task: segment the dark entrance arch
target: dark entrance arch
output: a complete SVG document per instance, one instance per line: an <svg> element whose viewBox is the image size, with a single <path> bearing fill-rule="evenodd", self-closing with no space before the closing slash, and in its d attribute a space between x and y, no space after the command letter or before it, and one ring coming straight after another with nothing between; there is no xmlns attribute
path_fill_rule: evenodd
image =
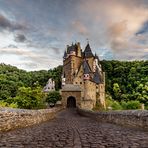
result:
<svg viewBox="0 0 148 148"><path fill-rule="evenodd" d="M75 97L71 96L67 98L67 108L76 108L76 101Z"/></svg>

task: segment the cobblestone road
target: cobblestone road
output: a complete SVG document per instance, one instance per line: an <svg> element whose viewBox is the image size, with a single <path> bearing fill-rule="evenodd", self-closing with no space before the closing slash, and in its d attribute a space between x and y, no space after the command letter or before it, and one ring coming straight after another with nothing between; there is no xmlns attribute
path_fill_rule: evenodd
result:
<svg viewBox="0 0 148 148"><path fill-rule="evenodd" d="M4 133L0 133L0 148L57 148L55 147L62 148L148 148L148 132L126 128L125 128L115 125L104 123L106 124L99 123L91 119L84 117L79 116L76 112L77 111L69 110L65 110L60 113L54 120L31 127L16 130Z"/></svg>

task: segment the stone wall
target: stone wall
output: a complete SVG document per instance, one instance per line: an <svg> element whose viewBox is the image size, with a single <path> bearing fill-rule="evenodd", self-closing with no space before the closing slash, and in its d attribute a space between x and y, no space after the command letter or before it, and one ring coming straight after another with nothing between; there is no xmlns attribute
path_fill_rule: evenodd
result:
<svg viewBox="0 0 148 148"><path fill-rule="evenodd" d="M144 110L133 110L119 111L115 111L101 112L97 112L80 109L77 109L77 110L80 115L89 117L94 119L100 122L106 122L115 124L124 125L122 126L136 127L144 129L147 129L148 131L148 111Z"/></svg>
<svg viewBox="0 0 148 148"><path fill-rule="evenodd" d="M35 110L19 109L4 108L0 108L0 131L6 131L11 130L17 128L25 127L40 123L54 118L57 112L61 110L62 109L60 106L59 108L45 109Z"/></svg>
<svg viewBox="0 0 148 148"><path fill-rule="evenodd" d="M67 101L68 97L72 96L73 97L76 99L76 106L80 107L81 101L81 91L62 91L62 104L65 109L67 105Z"/></svg>

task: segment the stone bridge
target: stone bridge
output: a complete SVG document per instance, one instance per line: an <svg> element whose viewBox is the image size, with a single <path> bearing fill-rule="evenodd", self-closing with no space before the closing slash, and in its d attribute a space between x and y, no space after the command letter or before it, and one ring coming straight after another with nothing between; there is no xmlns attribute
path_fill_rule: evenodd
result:
<svg viewBox="0 0 148 148"><path fill-rule="evenodd" d="M75 109L66 109L60 112L59 112L57 116L53 119L40 124L10 131L4 132L0 132L0 148L148 148L148 131L143 130L135 128L130 128L108 123L102 123L88 117L81 116L77 113Z"/></svg>

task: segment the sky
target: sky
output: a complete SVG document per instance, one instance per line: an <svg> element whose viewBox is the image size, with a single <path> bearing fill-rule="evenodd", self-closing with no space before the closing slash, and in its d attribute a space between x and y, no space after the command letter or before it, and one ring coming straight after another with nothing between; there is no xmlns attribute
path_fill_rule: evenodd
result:
<svg viewBox="0 0 148 148"><path fill-rule="evenodd" d="M63 60L63 54L66 48L66 46L76 42L80 42L83 51L88 41L94 54L97 53L100 59L113 60L148 60L148 0L0 0L0 63L10 64L29 71L45 69L46 70L50 69L62 64Z"/></svg>

